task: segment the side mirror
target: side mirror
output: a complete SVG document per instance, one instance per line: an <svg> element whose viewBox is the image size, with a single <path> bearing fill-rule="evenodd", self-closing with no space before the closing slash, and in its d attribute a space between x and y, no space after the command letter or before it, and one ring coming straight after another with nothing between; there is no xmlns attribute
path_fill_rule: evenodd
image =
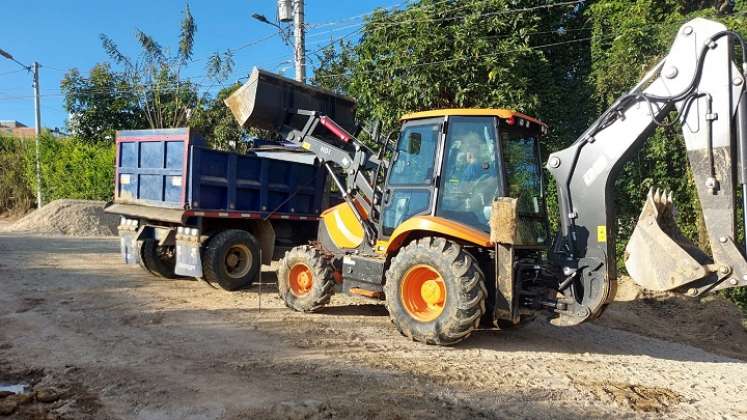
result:
<svg viewBox="0 0 747 420"><path fill-rule="evenodd" d="M407 139L408 141L408 154L415 155L419 154L421 147L422 137L420 133L416 132L410 132Z"/></svg>

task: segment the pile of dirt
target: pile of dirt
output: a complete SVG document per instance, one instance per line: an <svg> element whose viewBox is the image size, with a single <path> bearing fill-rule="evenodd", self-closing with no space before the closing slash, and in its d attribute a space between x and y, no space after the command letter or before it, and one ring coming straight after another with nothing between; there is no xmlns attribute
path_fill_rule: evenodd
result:
<svg viewBox="0 0 747 420"><path fill-rule="evenodd" d="M660 293L658 295L642 296L644 299L627 302L613 302L599 319L593 322L612 328L619 329L670 341L685 343L716 353L747 361L747 320L738 307L726 299L716 294L706 295L701 298L692 298L676 295Z"/></svg>
<svg viewBox="0 0 747 420"><path fill-rule="evenodd" d="M76 236L113 236L117 234L117 228L120 216L104 213L104 201L74 200L63 199L54 201L31 213L17 221L7 226L0 226L0 230L14 232L30 232Z"/></svg>

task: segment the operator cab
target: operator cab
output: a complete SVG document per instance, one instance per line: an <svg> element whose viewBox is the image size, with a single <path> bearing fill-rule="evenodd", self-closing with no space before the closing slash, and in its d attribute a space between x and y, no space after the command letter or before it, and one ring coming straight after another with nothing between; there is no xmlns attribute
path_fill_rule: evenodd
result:
<svg viewBox="0 0 747 420"><path fill-rule="evenodd" d="M408 114L402 117L403 125L392 161L384 193L381 232L384 237L391 235L395 228L408 219L417 215L430 215L457 222L487 233L493 197L505 196L518 198L519 224L519 242L525 246L543 246L547 239L547 225L538 137L547 132L547 125L533 118L507 109L445 109Z"/></svg>

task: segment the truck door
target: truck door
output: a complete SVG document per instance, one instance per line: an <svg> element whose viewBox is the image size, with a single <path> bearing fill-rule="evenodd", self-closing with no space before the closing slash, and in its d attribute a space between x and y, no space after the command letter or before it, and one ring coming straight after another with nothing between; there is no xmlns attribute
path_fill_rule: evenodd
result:
<svg viewBox="0 0 747 420"><path fill-rule="evenodd" d="M383 197L382 235L388 237L398 225L415 215L431 213L434 193L438 153L443 117L409 121L403 126L387 179Z"/></svg>

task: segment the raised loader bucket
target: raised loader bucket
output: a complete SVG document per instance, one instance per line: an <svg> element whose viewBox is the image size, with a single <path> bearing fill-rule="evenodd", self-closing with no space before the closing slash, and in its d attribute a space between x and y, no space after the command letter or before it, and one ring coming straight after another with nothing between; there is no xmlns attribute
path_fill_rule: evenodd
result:
<svg viewBox="0 0 747 420"><path fill-rule="evenodd" d="M666 291L675 289L709 274L704 266L713 262L709 257L682 234L675 222L672 193L651 189L649 193L634 231L626 247L625 254L625 266L632 279L642 288L655 291Z"/></svg>
<svg viewBox="0 0 747 420"><path fill-rule="evenodd" d="M317 111L329 117L350 133L356 133L356 126L354 116L356 104L353 99L322 89L314 87L259 69L255 67L252 72L248 81L224 101L234 116L237 122L243 127L252 127L274 131L279 131L288 126L301 130L308 119L294 114L295 110Z"/></svg>

